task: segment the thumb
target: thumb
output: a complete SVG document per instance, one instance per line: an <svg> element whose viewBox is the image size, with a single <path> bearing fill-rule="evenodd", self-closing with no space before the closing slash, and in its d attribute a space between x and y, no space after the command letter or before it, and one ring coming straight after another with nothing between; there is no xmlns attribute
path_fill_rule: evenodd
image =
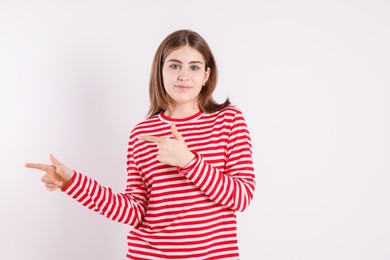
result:
<svg viewBox="0 0 390 260"><path fill-rule="evenodd" d="M63 164L55 158L53 154L50 154L50 160L53 165L57 166L61 166Z"/></svg>
<svg viewBox="0 0 390 260"><path fill-rule="evenodd" d="M183 137L182 136L178 131L175 124L172 124L171 129L173 135L176 140L183 140Z"/></svg>

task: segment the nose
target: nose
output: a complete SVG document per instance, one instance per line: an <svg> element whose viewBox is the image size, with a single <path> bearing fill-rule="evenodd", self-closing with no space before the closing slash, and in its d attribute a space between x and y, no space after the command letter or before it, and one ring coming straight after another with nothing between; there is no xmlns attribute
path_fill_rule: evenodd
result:
<svg viewBox="0 0 390 260"><path fill-rule="evenodd" d="M185 69L181 69L178 76L178 80L183 81L188 81L189 79L188 80L188 75Z"/></svg>

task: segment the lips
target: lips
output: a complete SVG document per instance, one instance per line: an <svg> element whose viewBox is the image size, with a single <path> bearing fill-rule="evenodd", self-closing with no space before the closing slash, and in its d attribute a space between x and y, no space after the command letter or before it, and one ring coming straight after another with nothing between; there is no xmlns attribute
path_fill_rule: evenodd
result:
<svg viewBox="0 0 390 260"><path fill-rule="evenodd" d="M188 89L193 88L191 86L183 85L175 85L176 88L183 89Z"/></svg>

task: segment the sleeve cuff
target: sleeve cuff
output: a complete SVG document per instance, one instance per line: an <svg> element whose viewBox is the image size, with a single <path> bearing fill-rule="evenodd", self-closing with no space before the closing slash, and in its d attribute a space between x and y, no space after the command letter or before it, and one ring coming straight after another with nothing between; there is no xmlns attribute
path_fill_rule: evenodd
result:
<svg viewBox="0 0 390 260"><path fill-rule="evenodd" d="M197 153L193 153L195 154L195 157L184 167L178 167L178 172L185 175L186 174L189 172L198 164L200 157Z"/></svg>
<svg viewBox="0 0 390 260"><path fill-rule="evenodd" d="M66 185L62 188L61 187L61 191L65 192L72 184L73 183L75 179L77 174L76 171L73 170L73 175L72 177Z"/></svg>

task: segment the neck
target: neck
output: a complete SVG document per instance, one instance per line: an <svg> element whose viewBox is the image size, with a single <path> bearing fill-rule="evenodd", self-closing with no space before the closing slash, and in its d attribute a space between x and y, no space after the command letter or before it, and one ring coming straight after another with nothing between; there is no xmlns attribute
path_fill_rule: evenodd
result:
<svg viewBox="0 0 390 260"><path fill-rule="evenodd" d="M174 107L172 107L166 110L164 113L165 116L173 118L185 118L193 115L199 112L201 110L197 107L199 106L177 106L177 105Z"/></svg>

